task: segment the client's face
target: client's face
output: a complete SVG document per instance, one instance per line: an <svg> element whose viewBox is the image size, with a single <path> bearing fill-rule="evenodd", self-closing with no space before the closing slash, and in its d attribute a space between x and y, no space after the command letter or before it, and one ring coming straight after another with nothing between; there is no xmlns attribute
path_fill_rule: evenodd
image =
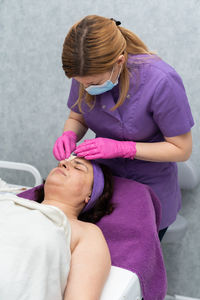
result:
<svg viewBox="0 0 200 300"><path fill-rule="evenodd" d="M84 199L87 203L89 200L89 196L91 195L93 182L93 170L92 163L84 158L80 158L76 157L76 158L70 161L64 160L60 162L58 167L54 168L49 174L46 180L45 187L45 194L50 192L55 194L59 197L66 199L71 199L71 200L75 199L80 201Z"/></svg>

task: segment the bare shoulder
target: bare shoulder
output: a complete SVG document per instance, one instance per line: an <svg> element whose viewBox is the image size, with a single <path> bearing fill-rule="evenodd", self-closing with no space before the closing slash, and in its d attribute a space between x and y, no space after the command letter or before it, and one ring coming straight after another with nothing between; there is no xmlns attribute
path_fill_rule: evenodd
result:
<svg viewBox="0 0 200 300"><path fill-rule="evenodd" d="M105 242L105 239L101 230L98 226L92 223L80 221L78 220L70 220L71 230L71 253L77 245L79 243L86 240L91 240L96 241L100 239Z"/></svg>
<svg viewBox="0 0 200 300"><path fill-rule="evenodd" d="M87 222L79 221L80 223L80 225L87 235L87 233L89 233L93 232L97 232L101 233L101 229L95 224Z"/></svg>
<svg viewBox="0 0 200 300"><path fill-rule="evenodd" d="M87 222L85 222L78 220L70 220L70 223L73 228L74 229L81 233L81 236L83 233L83 235L94 232L102 233L101 229L95 224Z"/></svg>
<svg viewBox="0 0 200 300"><path fill-rule="evenodd" d="M101 292L108 276L110 271L111 265L111 259L108 247L103 235L100 229L97 225L80 221L74 220L72 222L72 235L74 231L78 241L74 247L72 252L70 269L64 300L71 299L100 299ZM93 288L91 288L91 281L92 285Z"/></svg>

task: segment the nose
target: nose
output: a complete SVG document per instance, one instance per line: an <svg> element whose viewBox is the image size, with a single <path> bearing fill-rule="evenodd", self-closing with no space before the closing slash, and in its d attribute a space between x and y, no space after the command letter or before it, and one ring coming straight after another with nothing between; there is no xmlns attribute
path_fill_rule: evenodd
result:
<svg viewBox="0 0 200 300"><path fill-rule="evenodd" d="M60 161L58 165L58 166L62 168L67 168L65 169L69 170L69 163L71 162L65 161Z"/></svg>

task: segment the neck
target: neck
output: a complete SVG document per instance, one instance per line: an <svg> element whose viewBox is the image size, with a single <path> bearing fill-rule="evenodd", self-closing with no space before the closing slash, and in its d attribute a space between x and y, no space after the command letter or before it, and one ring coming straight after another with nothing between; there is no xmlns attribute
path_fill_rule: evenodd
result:
<svg viewBox="0 0 200 300"><path fill-rule="evenodd" d="M51 205L57 207L62 210L67 217L67 218L72 220L76 219L77 220L78 218L79 212L80 214L79 210L73 207L68 205L68 204L61 202L60 201L55 199L51 200L52 199L46 199L46 197L42 203L43 204L47 205Z"/></svg>

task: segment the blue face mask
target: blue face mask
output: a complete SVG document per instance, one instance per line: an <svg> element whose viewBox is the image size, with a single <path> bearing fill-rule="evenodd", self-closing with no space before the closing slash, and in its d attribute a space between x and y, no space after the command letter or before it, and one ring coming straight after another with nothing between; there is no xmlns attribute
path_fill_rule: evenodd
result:
<svg viewBox="0 0 200 300"><path fill-rule="evenodd" d="M85 90L91 95L97 95L101 94L110 90L118 84L118 80L121 70L122 69L120 69L116 82L114 83L110 80L112 76L114 68L114 66L110 77L109 80L108 80L104 83L100 85L91 85L87 88Z"/></svg>

